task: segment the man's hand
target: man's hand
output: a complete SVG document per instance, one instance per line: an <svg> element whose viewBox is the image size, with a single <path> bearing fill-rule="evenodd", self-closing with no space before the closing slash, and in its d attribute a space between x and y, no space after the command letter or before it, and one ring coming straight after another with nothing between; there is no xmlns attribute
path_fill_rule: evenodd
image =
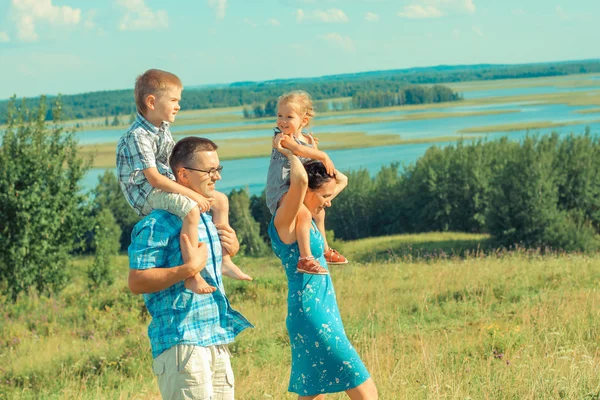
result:
<svg viewBox="0 0 600 400"><path fill-rule="evenodd" d="M233 257L239 250L240 246L235 230L226 224L216 224L221 244L228 254Z"/></svg>
<svg viewBox="0 0 600 400"><path fill-rule="evenodd" d="M321 160L325 167L328 175L335 177L335 168L333 163L329 157L325 152L324 154L323 152L324 156Z"/></svg>
<svg viewBox="0 0 600 400"><path fill-rule="evenodd" d="M192 246L188 236L185 234L181 234L180 241L180 247L184 264L181 266L185 267L186 274L186 278L193 276L200 272L205 267L208 255L207 248L204 242L199 242L197 247Z"/></svg>
<svg viewBox="0 0 600 400"><path fill-rule="evenodd" d="M207 198L199 194L194 192L193 196L190 198L198 204L198 207L201 213L203 213L209 211L214 201L214 198Z"/></svg>

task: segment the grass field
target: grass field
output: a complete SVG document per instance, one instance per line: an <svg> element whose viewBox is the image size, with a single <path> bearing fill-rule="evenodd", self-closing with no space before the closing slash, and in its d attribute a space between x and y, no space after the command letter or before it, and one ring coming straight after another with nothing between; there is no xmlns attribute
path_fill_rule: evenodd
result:
<svg viewBox="0 0 600 400"><path fill-rule="evenodd" d="M566 254L543 255L538 251L494 251L485 235L431 233L370 239L342 244L344 252L354 261L350 266L332 267L332 275L346 332L373 376L382 399L597 399L600 393L600 255ZM149 321L140 297L131 295L126 287L127 260L122 255L115 265L116 283L108 288L88 288L84 274L90 259L77 259L73 267L74 279L58 297L24 297L14 304L1 299L3 318L0 323L0 399L153 399L159 397L152 373L149 343L145 333ZM236 259L256 280L250 284L226 280L226 289L232 304L257 326L241 334L232 347L238 399L295 399L286 391L290 365L290 349L285 327L286 281L276 258ZM343 395L331 395L330 399L344 399Z"/></svg>

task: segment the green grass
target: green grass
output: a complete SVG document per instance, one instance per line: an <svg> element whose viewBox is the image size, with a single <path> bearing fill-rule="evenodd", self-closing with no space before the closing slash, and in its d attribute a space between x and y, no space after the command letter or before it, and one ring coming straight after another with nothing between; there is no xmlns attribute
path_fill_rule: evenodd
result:
<svg viewBox="0 0 600 400"><path fill-rule="evenodd" d="M562 127L574 125L596 123L600 122L600 118L596 120L587 120L583 121L579 120L566 122L556 123L549 121L535 121L506 124L493 125L476 127L467 128L459 130L459 133L471 134L476 133L487 133L504 132L528 130Z"/></svg>
<svg viewBox="0 0 600 400"><path fill-rule="evenodd" d="M600 254L542 254L535 250L494 251L485 235L434 233L369 239L341 244L353 264L332 268L332 276L346 332L369 369L383 399L594 399L600 392ZM127 260L120 256L115 269L117 284L88 291L84 271L90 259L76 259L73 282L59 295L49 299L32 295L20 299L15 305L1 299L3 317L0 323L0 398L30 399L158 399L158 391L151 370L150 348L145 332L149 321L140 297L131 295L126 288ZM241 334L232 347L238 399L296 399L286 391L290 365L290 351L285 326L286 281L278 261L273 257L255 259L237 258L237 262L256 278L251 284L225 280L230 302L257 326ZM331 395L330 399L344 399L344 395Z"/></svg>

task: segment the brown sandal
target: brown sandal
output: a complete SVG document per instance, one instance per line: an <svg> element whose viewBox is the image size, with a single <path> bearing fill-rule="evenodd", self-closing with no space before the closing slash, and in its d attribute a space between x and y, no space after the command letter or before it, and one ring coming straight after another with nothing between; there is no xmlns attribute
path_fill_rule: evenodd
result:
<svg viewBox="0 0 600 400"><path fill-rule="evenodd" d="M313 256L309 256L305 258L300 258L297 265L297 272L302 273L320 275L325 275L329 273L328 270L321 266L319 262Z"/></svg>

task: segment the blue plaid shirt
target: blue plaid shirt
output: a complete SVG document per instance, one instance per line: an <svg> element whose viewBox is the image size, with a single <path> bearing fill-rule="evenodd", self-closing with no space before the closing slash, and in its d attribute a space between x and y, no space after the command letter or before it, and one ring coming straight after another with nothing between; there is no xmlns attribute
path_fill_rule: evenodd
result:
<svg viewBox="0 0 600 400"><path fill-rule="evenodd" d="M198 232L199 240L208 244L208 257L205 269L200 274L211 285L217 287L217 291L210 294L199 295L185 288L183 280L164 290L143 295L146 306L152 318L148 328L148 334L151 343L153 359L176 344L198 345L203 347L230 343L242 330L254 326L238 312L232 309L224 291L221 268L222 252L218 233L210 215L202 212ZM170 268L183 264L179 241L182 222L180 218L163 210L154 210L134 227L131 244L128 248L130 268L142 270L152 268Z"/></svg>
<svg viewBox="0 0 600 400"><path fill-rule="evenodd" d="M125 134L119 139L116 155L117 173L120 186L128 202L140 216L142 216L147 197L154 188L145 177L143 170L152 167L156 167L159 173L173 180L176 180L170 169L168 161L174 145L174 141L169 130L169 123L163 122L159 128L155 126L138 113L136 119Z"/></svg>

